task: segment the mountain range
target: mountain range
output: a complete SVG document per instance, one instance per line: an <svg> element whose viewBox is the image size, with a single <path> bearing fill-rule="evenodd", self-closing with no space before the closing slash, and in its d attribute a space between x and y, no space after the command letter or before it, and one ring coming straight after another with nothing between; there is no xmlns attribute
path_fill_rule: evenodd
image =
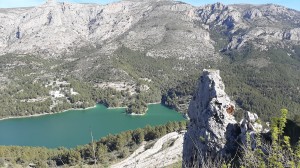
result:
<svg viewBox="0 0 300 168"><path fill-rule="evenodd" d="M259 50L267 50L270 42L281 46L285 44L298 44L300 37L300 13L294 10L271 4L257 6L251 5L230 5L226 6L220 3L198 7L180 2L163 0L157 1L122 1L106 5L59 3L51 0L40 6L32 8L1 9L1 38L0 45L2 54L7 53L27 53L34 54L39 53L49 55L74 54L75 50L86 46L98 48L99 47L102 54L110 54L118 48L124 46L134 50L146 51L146 56L157 57L175 57L179 59L191 58L210 59L218 59L219 54L214 46L217 41L211 38L212 34L211 30L219 28L231 37L223 47L223 50L238 49L244 46L248 43L253 43ZM167 51L171 48L173 51Z"/></svg>
<svg viewBox="0 0 300 168"><path fill-rule="evenodd" d="M194 82L186 83L190 81L196 81L200 71L204 68L217 68L221 71L229 93L240 107L255 111L259 114L264 113L266 119L268 114L282 107L288 107L295 115L300 107L300 67L300 12L274 4L256 5L244 4L226 5L218 3L198 7L178 1L164 0L126 0L105 5L89 4L75 4L48 0L45 4L36 7L26 8L0 9L0 54L1 68L0 82L5 90L9 84L21 86L25 83L34 81L38 83L46 79L62 79L67 77L93 85L103 82L117 82L124 81L137 84L142 79L152 80L148 85L152 88L160 90L163 102L167 105L178 107L181 100L189 99L195 86Z"/></svg>

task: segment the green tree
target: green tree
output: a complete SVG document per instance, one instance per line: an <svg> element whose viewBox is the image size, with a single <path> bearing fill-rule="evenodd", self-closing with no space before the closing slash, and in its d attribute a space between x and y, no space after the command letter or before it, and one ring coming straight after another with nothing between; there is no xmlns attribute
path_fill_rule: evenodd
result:
<svg viewBox="0 0 300 168"><path fill-rule="evenodd" d="M138 144L139 144L143 142L144 140L144 135L145 137L143 129L139 128L138 129L133 131L133 138L137 145Z"/></svg>
<svg viewBox="0 0 300 168"><path fill-rule="evenodd" d="M97 159L100 163L105 164L108 162L108 158L107 153L108 155L107 150L108 150L107 146L102 144L101 142L97 147L96 155Z"/></svg>
<svg viewBox="0 0 300 168"><path fill-rule="evenodd" d="M67 163L73 166L79 163L80 161L81 163L81 158L82 160L80 153L80 152L74 150L70 150L67 155L67 161L68 159Z"/></svg>

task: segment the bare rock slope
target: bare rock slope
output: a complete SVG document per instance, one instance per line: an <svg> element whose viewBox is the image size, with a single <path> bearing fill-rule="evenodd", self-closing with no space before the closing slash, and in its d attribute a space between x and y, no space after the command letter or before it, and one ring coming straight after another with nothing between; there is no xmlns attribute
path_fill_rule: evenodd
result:
<svg viewBox="0 0 300 168"><path fill-rule="evenodd" d="M193 11L194 7L190 5L171 1L122 1L105 5L85 4L60 3L53 1L48 1L44 4L33 8L9 9L3 9L0 13L0 20L3 24L0 28L0 32L2 35L0 39L0 46L1 54L8 53L22 53L41 54L46 56L68 54L73 54L76 50L88 46L100 49L100 53L110 55L119 47L124 46L128 48L147 52L147 56L156 57L166 57L175 56L179 58L203 56L208 59L214 54L214 50L213 43L210 39L208 31L200 28L195 28L191 19L188 14Z"/></svg>
<svg viewBox="0 0 300 168"><path fill-rule="evenodd" d="M219 3L198 7L183 3L169 0L145 1L122 1L105 5L87 4L60 3L53 0L49 0L43 5L31 8L0 9L0 54L11 53L19 53L40 54L44 56L74 54L76 50L86 47L96 47L100 54L110 55L121 46L145 52L148 57L174 57L180 59L190 59L203 61L208 60L220 60L217 47L219 42L212 39L215 33L226 33L230 39L224 44L220 44L224 50L238 49L252 42L258 49L267 50L272 43L280 46L290 44L299 44L300 36L299 22L300 18L300 12L275 5L262 5L258 6L248 5L231 5L227 6Z"/></svg>
<svg viewBox="0 0 300 168"><path fill-rule="evenodd" d="M138 4L126 1L105 5L105 6L93 4L82 4L60 3L53 1L48 1L44 4L33 8L6 10L0 13L1 16L0 21L4 24L0 29L2 36L0 43L1 50L7 53L13 52L24 53L41 53L45 54L62 53L67 53L72 51L70 50L76 46L79 47L89 45L96 45L94 44L108 39L112 40L117 36L123 33L142 17L142 13L147 10L148 6L144 6L138 3Z"/></svg>
<svg viewBox="0 0 300 168"><path fill-rule="evenodd" d="M178 162L181 158L182 156L183 134L181 133L173 132L168 134L167 134L156 141L154 145L149 149L145 149L145 144L144 144L137 149L134 153L127 158L121 162L118 163L111 166L111 168L121 168L119 167L128 168L146 168L144 167L151 168L157 168L164 167L171 164ZM164 144L172 140L174 140L174 141L170 147L164 148L163 149Z"/></svg>

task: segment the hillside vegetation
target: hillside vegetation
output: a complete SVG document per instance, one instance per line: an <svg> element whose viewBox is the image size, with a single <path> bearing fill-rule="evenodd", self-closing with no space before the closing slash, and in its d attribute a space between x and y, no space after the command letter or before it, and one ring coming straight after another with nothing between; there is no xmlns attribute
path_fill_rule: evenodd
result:
<svg viewBox="0 0 300 168"><path fill-rule="evenodd" d="M264 120L268 120L270 115L274 116L283 107L289 109L291 119L299 113L300 105L299 93L300 73L299 21L300 12L272 4L262 5L225 5L218 3L198 7L175 1L123 1L103 6L99 5L63 3L52 1L35 8L6 9L1 12L1 21L4 25L2 31L4 39L0 39L1 48L0 65L0 117L31 115L38 113L51 113L73 108L84 108L93 106L97 103L102 103L109 107L130 106L129 111L144 113L146 103L161 102L165 105L185 113L194 91L199 74L204 68L215 68L221 70L221 75L225 82L227 91L239 107L259 114ZM9 24L10 22L19 24L17 28Z"/></svg>

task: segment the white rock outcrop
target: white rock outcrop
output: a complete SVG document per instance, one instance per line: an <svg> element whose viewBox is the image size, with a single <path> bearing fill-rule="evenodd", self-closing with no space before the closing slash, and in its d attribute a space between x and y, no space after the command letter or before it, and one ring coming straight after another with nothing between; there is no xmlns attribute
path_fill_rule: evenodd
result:
<svg viewBox="0 0 300 168"><path fill-rule="evenodd" d="M202 75L195 95L191 101L188 111L188 114L190 118L190 123L187 132L185 136L183 154L183 167L199 167L203 158L207 156L215 157L218 156L224 156L228 155L236 149L235 143L231 143L236 141L239 134L239 127L233 115L235 106L228 96L224 91L225 87L220 76L219 70L204 70Z"/></svg>
<svg viewBox="0 0 300 168"><path fill-rule="evenodd" d="M246 10L244 17L249 19L253 19L262 17L263 16L260 10L256 9L252 9L247 11Z"/></svg>
<svg viewBox="0 0 300 168"><path fill-rule="evenodd" d="M234 154L240 145L247 145L248 140L250 141L252 148L256 147L255 136L263 132L263 128L260 122L257 114L246 111L242 120L238 124L236 121L234 116L233 116L235 108L234 104L225 92L225 87L220 76L219 70L203 70L203 74L200 78L198 89L190 103L188 113L190 120L187 131L184 138L183 153L183 162L182 166L187 168L196 167L202 167L202 162L206 160L208 157L213 160L218 157L229 158ZM250 140L246 138L250 134Z"/></svg>
<svg viewBox="0 0 300 168"><path fill-rule="evenodd" d="M289 35L289 39L292 40L296 41L300 41L300 28L297 28L290 30Z"/></svg>
<svg viewBox="0 0 300 168"><path fill-rule="evenodd" d="M127 158L124 160L120 162L110 166L112 168L158 168L165 167L169 165L177 162L181 159L182 155L183 134L181 133L174 132L167 134L162 137L156 141L154 145L149 149L145 150L145 143L141 146ZM166 143L170 141L171 140L175 141L173 142L171 146L164 149L163 150L163 145Z"/></svg>
<svg viewBox="0 0 300 168"><path fill-rule="evenodd" d="M243 118L240 122L240 127L241 133L239 137L240 137L240 140L243 145L247 145L247 141L249 140L249 143L251 143L251 147L253 150L256 146L256 135L262 132L263 130L263 129L262 125L261 125L257 114L246 111L244 115L244 120ZM248 139L247 138L248 134L250 139L246 140Z"/></svg>

